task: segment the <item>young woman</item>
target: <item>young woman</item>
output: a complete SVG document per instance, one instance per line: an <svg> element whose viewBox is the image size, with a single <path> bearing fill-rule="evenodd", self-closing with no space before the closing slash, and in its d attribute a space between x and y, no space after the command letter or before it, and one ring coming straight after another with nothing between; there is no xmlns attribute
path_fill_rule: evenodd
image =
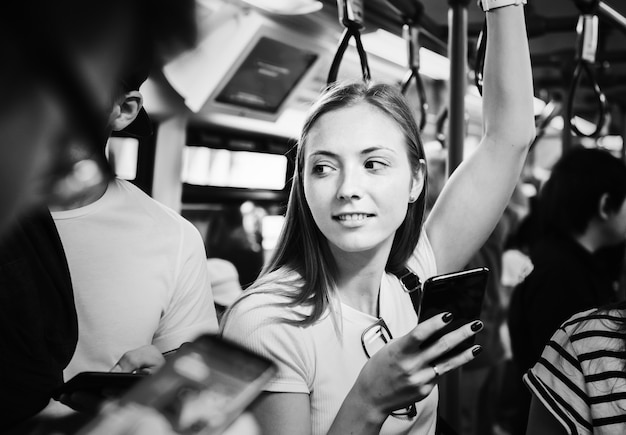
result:
<svg viewBox="0 0 626 435"><path fill-rule="evenodd" d="M484 102L485 135L477 151L450 178L422 230L426 173L424 155L415 122L405 101L393 87L382 85L352 84L336 86L327 91L312 108L299 141L296 166L284 227L275 255L259 279L233 307L224 320L223 335L273 359L280 368L277 377L269 384L254 411L265 434L344 434L407 433L434 434L435 429L438 376L471 360L480 350L475 346L449 359L438 359L450 348L482 329L478 320L453 331L428 348L422 348L421 343L451 320L447 312L417 325L416 314L395 273L406 266L424 280L433 275L461 269L489 235L509 200L534 133L532 80L522 6L509 5L487 12L489 31L485 71Z"/></svg>

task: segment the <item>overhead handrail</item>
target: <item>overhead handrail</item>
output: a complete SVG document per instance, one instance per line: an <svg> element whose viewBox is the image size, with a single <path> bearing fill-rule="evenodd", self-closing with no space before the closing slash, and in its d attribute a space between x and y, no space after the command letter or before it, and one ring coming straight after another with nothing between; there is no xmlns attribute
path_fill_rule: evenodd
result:
<svg viewBox="0 0 626 435"><path fill-rule="evenodd" d="M409 69L405 75L400 85L402 94L406 94L410 86L412 80L415 82L419 103L420 116L419 127L420 133L425 128L427 117L428 103L424 86L420 72L420 48L419 39L420 29L419 25L423 14L424 8L422 3L418 0L387 0L390 5L402 16L403 22L403 37L407 43L408 63Z"/></svg>
<svg viewBox="0 0 626 435"><path fill-rule="evenodd" d="M578 7L581 13L577 26L578 41L577 48L577 62L570 87L567 108L567 115L569 124L571 128L578 136L595 138L599 136L607 118L607 100L598 83L593 69L595 64L598 45L598 26L599 22L597 13L599 2L598 0L585 1L581 0L575 0L574 2ZM598 113L595 123L595 128L593 132L587 133L581 132L576 125L573 105L574 105L575 96L580 86L583 74L586 74L589 79L594 94L596 98Z"/></svg>
<svg viewBox="0 0 626 435"><path fill-rule="evenodd" d="M626 33L626 18L617 11L614 8L602 1L598 2L598 13L615 24L622 32Z"/></svg>
<svg viewBox="0 0 626 435"><path fill-rule="evenodd" d="M334 83L337 79L340 64L351 37L354 38L361 65L363 80L367 82L371 79L370 71L367 59L367 55L362 44L360 31L363 27L363 0L337 0L338 7L339 19L344 28L337 50L332 62L327 80L327 85Z"/></svg>

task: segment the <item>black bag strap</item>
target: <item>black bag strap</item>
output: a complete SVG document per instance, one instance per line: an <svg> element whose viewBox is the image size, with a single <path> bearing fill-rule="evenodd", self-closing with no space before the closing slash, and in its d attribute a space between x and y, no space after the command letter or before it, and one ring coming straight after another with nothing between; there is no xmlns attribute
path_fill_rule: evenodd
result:
<svg viewBox="0 0 626 435"><path fill-rule="evenodd" d="M400 272L394 274L400 280L402 287L405 292L409 293L413 307L417 315L418 320L419 322L421 304L423 293L422 283L419 277L405 266ZM459 435L454 430L438 413L436 427L436 435Z"/></svg>
<svg viewBox="0 0 626 435"><path fill-rule="evenodd" d="M395 274L397 276L401 283L403 290L410 295L413 307L419 319L422 296L423 296L422 285L420 278L408 268L404 267L400 272Z"/></svg>

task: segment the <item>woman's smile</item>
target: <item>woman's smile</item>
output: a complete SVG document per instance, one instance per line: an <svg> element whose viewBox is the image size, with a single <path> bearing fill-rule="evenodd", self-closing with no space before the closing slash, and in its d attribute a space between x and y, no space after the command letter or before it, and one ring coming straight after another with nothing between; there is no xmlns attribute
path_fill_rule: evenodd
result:
<svg viewBox="0 0 626 435"><path fill-rule="evenodd" d="M333 216L333 219L341 225L350 228L355 228L363 226L371 219L375 217L375 214L363 213L344 213Z"/></svg>

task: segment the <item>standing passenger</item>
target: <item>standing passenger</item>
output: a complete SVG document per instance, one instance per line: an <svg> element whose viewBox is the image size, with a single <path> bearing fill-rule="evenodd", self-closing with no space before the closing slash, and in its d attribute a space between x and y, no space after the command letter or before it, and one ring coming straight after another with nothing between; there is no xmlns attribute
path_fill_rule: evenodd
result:
<svg viewBox="0 0 626 435"><path fill-rule="evenodd" d="M82 371L106 371L131 372L137 370L153 370L164 362L163 353L177 349L181 344L192 340L202 333L217 331L217 321L206 263L206 256L201 236L195 227L174 211L155 201L131 183L112 176L108 178L96 178L96 183L88 185L70 197L72 202L57 203L50 208L65 252L73 285L79 332L76 350L63 375L66 381ZM148 117L142 108L142 97L138 89L148 75L148 67L139 65L122 82L110 110L109 122L104 139L114 130L123 130L136 135L149 135L151 130ZM89 152L80 141L69 148L69 161L75 160L77 167L67 184L80 185L73 178L82 179L80 166ZM55 401L43 413L66 413L70 411ZM75 408L84 404L76 403L70 398L61 398ZM99 151L104 159L105 144L104 140Z"/></svg>
<svg viewBox="0 0 626 435"><path fill-rule="evenodd" d="M523 388L521 377L538 361L545 346L562 323L575 313L617 301L616 282L619 276L614 267L606 267L615 263L622 265L623 258L620 250L609 252L619 260L607 261L607 257L597 257L602 250L623 243L626 237L626 165L605 150L580 148L571 149L555 164L549 179L540 191L538 202L533 211L537 233L530 246L530 257L534 269L514 291L509 312L509 327L514 362L518 371L517 380L518 395L516 433L523 433L531 395Z"/></svg>
<svg viewBox="0 0 626 435"><path fill-rule="evenodd" d="M424 155L415 121L403 97L391 86L360 83L334 86L313 107L304 126L298 146L295 171L284 228L272 260L258 281L235 303L224 319L223 335L273 359L279 366L278 376L267 386L254 411L265 434L284 434L409 433L434 434L438 399L437 377L473 359L481 347L473 347L449 359L438 360L446 350L482 329L479 320L462 327L425 349L420 344L452 319L445 313L417 325L416 313L396 274L407 265L423 282L427 277L461 269L489 235L504 210L517 181L534 132L531 72L522 6L509 5L487 12L489 30L485 71L484 104L485 134L477 151L454 172L422 229L426 176ZM385 346L376 346L376 336L388 341L391 335L397 339Z"/></svg>

